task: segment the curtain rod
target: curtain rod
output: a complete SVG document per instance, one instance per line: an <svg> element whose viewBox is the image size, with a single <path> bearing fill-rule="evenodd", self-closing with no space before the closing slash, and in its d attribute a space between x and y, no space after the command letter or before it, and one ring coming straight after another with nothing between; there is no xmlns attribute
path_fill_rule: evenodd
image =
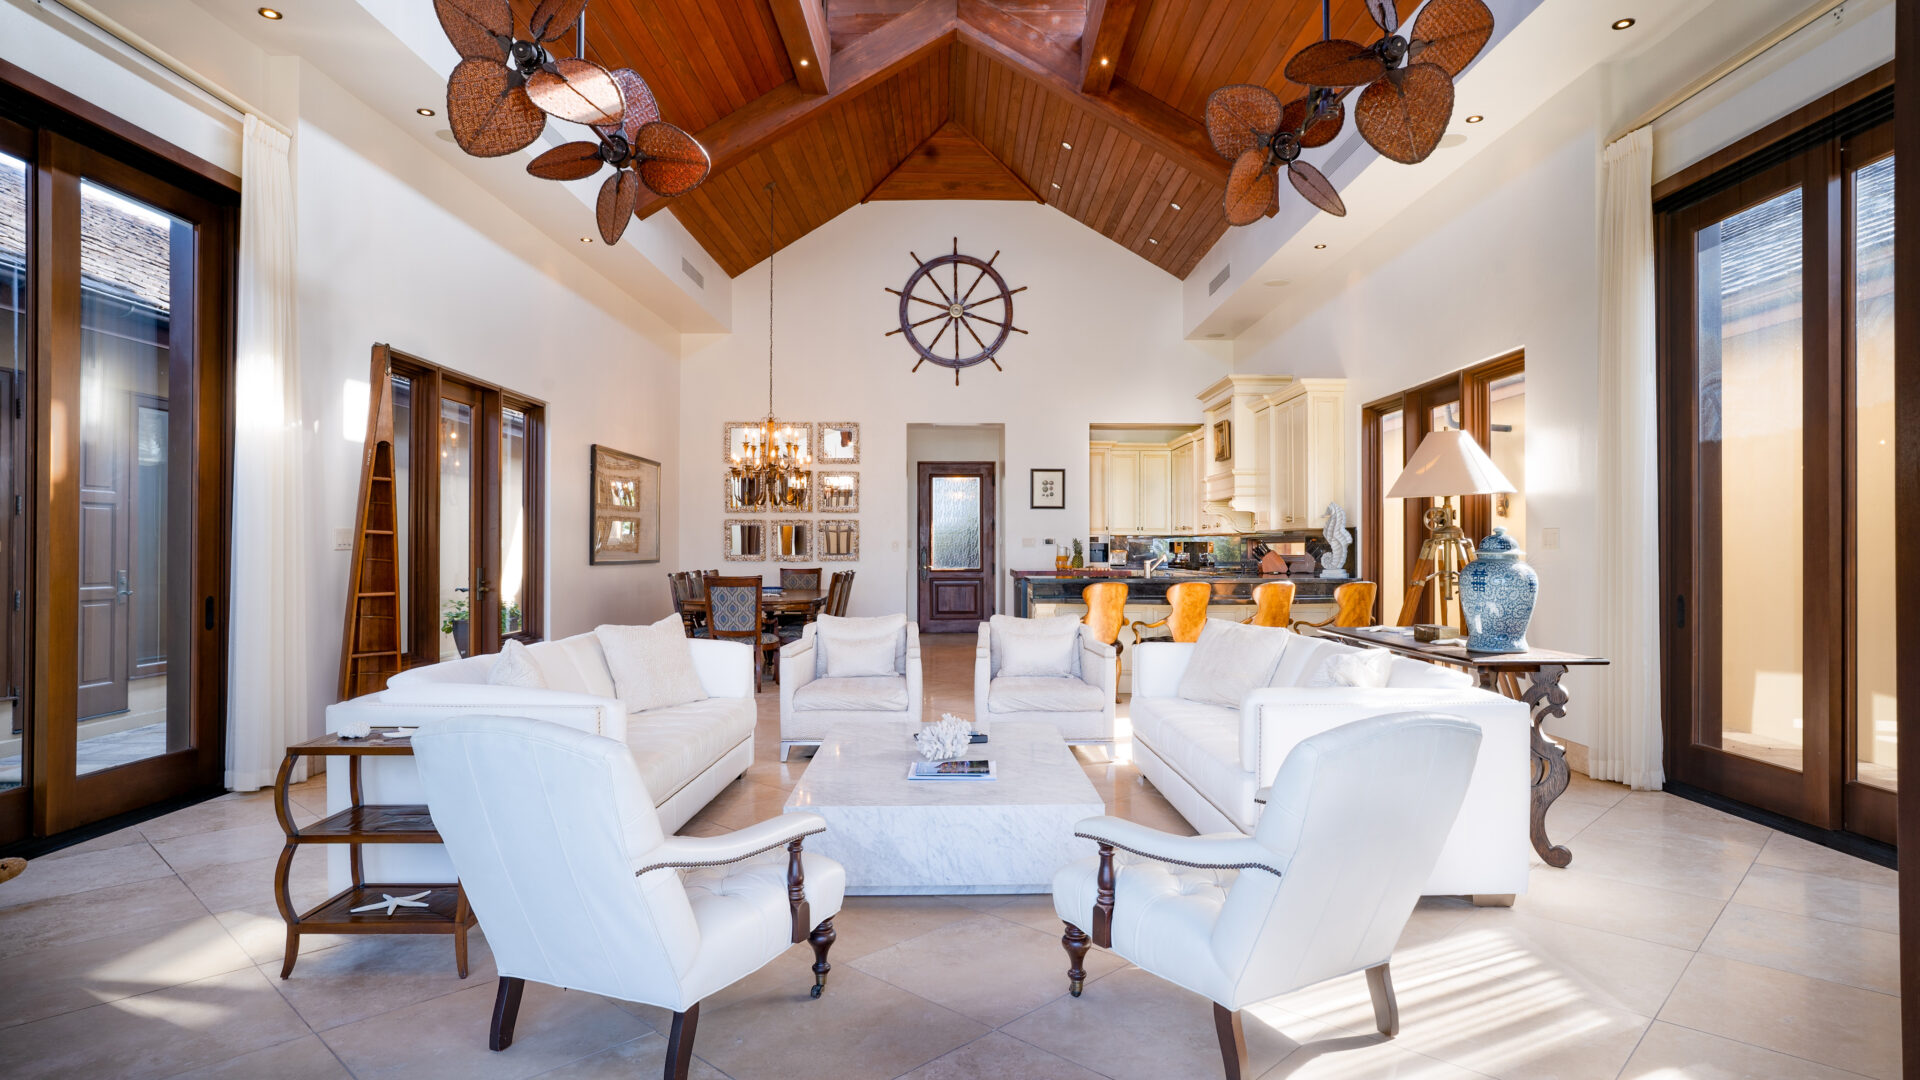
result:
<svg viewBox="0 0 1920 1080"><path fill-rule="evenodd" d="M1645 114L1614 136L1610 142L1656 121L1815 22L1844 7L1848 0L1819 0L1811 8L1786 22L1698 78Z"/></svg>
<svg viewBox="0 0 1920 1080"><path fill-rule="evenodd" d="M83 0L52 0L55 4L68 10L135 51L140 53L224 105L242 114L255 116L262 123L290 138L293 132L243 99L201 75L192 68Z"/></svg>

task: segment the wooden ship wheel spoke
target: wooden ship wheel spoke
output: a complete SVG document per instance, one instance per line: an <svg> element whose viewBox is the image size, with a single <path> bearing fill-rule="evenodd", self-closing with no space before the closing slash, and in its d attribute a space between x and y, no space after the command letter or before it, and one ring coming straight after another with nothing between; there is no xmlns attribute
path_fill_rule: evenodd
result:
<svg viewBox="0 0 1920 1080"><path fill-rule="evenodd" d="M953 369L957 386L961 369L989 361L1002 370L996 355L1013 333L1028 333L1013 323L1013 296L1027 287L1010 288L994 264L1000 252L985 260L959 252L956 237L953 251L923 262L917 254L909 252L917 267L902 289L886 289L899 298L898 327L886 332L886 336L902 335L918 355L914 371L927 362ZM919 311L910 305L917 302L937 309L939 313L915 320ZM961 286L962 266L975 269L975 277L963 292ZM950 357L938 348L951 331ZM950 271L951 290L939 274L944 267ZM986 282L988 295L974 297ZM929 334L924 328L936 322L940 325ZM971 339L974 352L967 352L967 339Z"/></svg>

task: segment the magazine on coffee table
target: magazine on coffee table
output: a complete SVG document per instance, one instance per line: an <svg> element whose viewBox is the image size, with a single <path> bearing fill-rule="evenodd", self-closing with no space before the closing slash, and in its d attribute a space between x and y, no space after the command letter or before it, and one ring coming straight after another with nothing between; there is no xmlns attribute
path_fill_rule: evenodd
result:
<svg viewBox="0 0 1920 1080"><path fill-rule="evenodd" d="M933 762L922 761L911 763L906 777L911 780L937 780L988 781L996 779L994 763L988 760L977 759Z"/></svg>

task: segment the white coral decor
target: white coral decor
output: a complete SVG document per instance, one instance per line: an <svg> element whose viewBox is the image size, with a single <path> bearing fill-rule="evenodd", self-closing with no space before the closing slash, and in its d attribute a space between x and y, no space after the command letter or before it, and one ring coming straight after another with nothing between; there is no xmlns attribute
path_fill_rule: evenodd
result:
<svg viewBox="0 0 1920 1080"><path fill-rule="evenodd" d="M928 761L948 760L959 757L969 746L973 728L970 722L952 714L943 714L940 720L923 726L915 736L921 756Z"/></svg>

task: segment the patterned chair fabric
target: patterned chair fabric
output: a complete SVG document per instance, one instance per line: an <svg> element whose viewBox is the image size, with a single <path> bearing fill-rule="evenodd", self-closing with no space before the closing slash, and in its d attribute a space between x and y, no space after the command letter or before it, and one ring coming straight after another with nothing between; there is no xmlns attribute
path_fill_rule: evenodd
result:
<svg viewBox="0 0 1920 1080"><path fill-rule="evenodd" d="M804 589L819 590L822 572L820 568L811 568L803 569L782 567L780 571L780 584L783 589Z"/></svg>
<svg viewBox="0 0 1920 1080"><path fill-rule="evenodd" d="M723 634L748 634L760 628L760 590L757 583L750 587L734 585L709 585L708 592L709 625L715 632Z"/></svg>

